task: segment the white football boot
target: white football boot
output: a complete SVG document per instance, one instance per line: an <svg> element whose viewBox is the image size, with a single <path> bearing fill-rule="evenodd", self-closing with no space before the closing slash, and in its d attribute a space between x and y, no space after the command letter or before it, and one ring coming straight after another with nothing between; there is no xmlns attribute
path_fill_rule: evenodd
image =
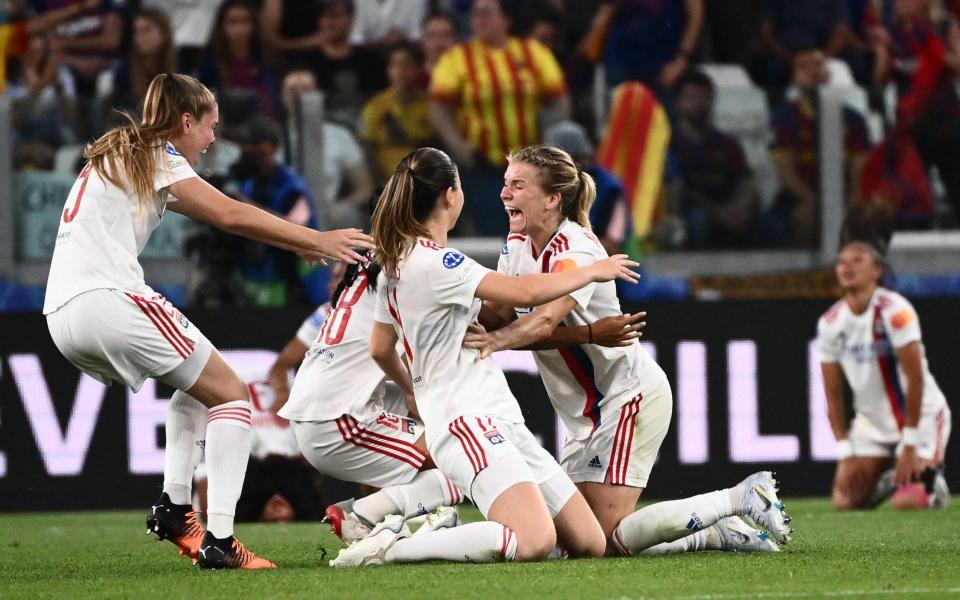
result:
<svg viewBox="0 0 960 600"><path fill-rule="evenodd" d="M367 537L354 543L340 551L336 558L328 562L331 567L343 568L381 565L386 563L385 555L397 540L410 536L410 532L402 515L388 515L384 520L372 529Z"/></svg>
<svg viewBox="0 0 960 600"><path fill-rule="evenodd" d="M414 535L446 528L458 527L462 522L458 511L455 507L439 506L436 510L426 515L424 522L417 530Z"/></svg>
<svg viewBox="0 0 960 600"><path fill-rule="evenodd" d="M768 533L757 528L739 516L730 516L716 523L713 527L718 533L721 541L723 551L740 552L779 552L780 548L776 542L771 540Z"/></svg>
<svg viewBox="0 0 960 600"><path fill-rule="evenodd" d="M740 484L744 489L744 497L740 512L742 516L748 517L761 527L767 530L774 539L781 544L789 543L793 530L790 525L791 519L787 514L778 496L777 483L771 471L760 471L749 476Z"/></svg>

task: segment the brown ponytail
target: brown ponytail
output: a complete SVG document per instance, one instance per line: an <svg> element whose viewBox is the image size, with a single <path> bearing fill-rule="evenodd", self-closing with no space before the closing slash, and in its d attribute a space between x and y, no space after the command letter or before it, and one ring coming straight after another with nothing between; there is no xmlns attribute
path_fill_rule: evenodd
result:
<svg viewBox="0 0 960 600"><path fill-rule="evenodd" d="M376 241L376 257L388 277L396 277L399 262L407 255L418 237L426 237L428 233L424 223L433 211L441 195L448 189L457 187L457 169L445 152L432 148L420 148L407 155L396 167L377 203L372 219L372 234Z"/></svg>
<svg viewBox="0 0 960 600"><path fill-rule="evenodd" d="M560 206L561 216L579 224L583 227L590 229L589 212L596 196L596 186L592 176L582 170L565 150L550 146L537 145L527 147L512 153L506 158L510 162L519 162L533 166L538 169L538 184L543 191L549 195L556 193L560 195Z"/></svg>
<svg viewBox="0 0 960 600"><path fill-rule="evenodd" d="M212 93L195 78L185 75L165 73L155 76L148 86L144 100L143 117L139 124L127 113L121 113L129 123L114 128L86 147L84 155L92 167L109 182L121 188L129 186L136 195L140 204L147 202L154 196L154 181L162 159L162 148L180 129L181 115L187 113L199 118L214 108L216 101Z"/></svg>

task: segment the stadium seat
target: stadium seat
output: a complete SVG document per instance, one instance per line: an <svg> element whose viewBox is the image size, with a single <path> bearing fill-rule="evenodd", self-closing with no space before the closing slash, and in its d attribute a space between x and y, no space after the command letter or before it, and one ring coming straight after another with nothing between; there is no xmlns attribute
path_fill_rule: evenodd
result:
<svg viewBox="0 0 960 600"><path fill-rule="evenodd" d="M771 139L770 122L770 110L766 95L761 89L753 84L744 68L735 64L704 64L699 67L714 83L716 90L713 118L714 124L718 129L736 137L741 144L748 163L755 175L763 208L770 206L780 188L780 182L768 150Z"/></svg>

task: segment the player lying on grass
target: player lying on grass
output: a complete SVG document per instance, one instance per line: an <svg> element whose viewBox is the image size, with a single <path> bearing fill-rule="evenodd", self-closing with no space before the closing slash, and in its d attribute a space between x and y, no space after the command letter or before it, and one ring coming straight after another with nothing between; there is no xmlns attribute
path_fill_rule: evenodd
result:
<svg viewBox="0 0 960 600"><path fill-rule="evenodd" d="M928 369L918 317L912 305L903 296L880 285L887 268L883 250L887 243L879 236L863 235L844 244L836 261L836 275L844 296L819 319L817 345L830 424L839 445L839 460L832 490L833 505L840 510L874 507L892 495L892 506L897 509L944 507L949 500L949 492L942 473L945 451L951 429L951 413L944 396ZM848 423L843 396L843 380L852 388L855 417Z"/></svg>
<svg viewBox="0 0 960 600"><path fill-rule="evenodd" d="M480 299L530 305L546 303L595 281L636 280L632 262L620 255L567 273L510 277L489 271L456 250L445 247L449 230L455 225L465 204L456 167L445 153L431 148L420 148L404 158L393 173L373 215L373 228L377 257L384 269L379 281L370 352L385 374L396 382L411 376L417 411L422 417L430 456L441 471L477 504L486 521L405 536L404 515L387 516L366 538L341 551L331 565L340 566L431 560L487 562L501 559L522 561L543 560L559 542L575 556L601 556L606 548L603 533L581 494L549 453L543 449L523 423L522 413L500 370L490 358L481 359L475 351L460 347L465 331L480 309ZM394 348L401 342L410 373Z"/></svg>
<svg viewBox="0 0 960 600"><path fill-rule="evenodd" d="M309 260L332 258L352 262L360 258L350 247L373 247L370 238L357 229L322 233L284 221L251 205L232 200L199 178L191 167L214 140L219 108L211 92L191 76L162 74L154 78L146 91L142 120L114 128L86 148L87 163L66 200L51 265L44 307L51 336L61 353L78 368L105 384L118 380L136 391L150 377L175 388L167 419L163 494L148 513L147 529L172 542L204 568L271 568L275 565L252 554L233 535L233 520L250 449L250 406L247 388L199 329L145 283L138 256L167 208L231 232L290 250ZM198 451L205 445L209 479L207 532L200 526L191 508L191 482Z"/></svg>
<svg viewBox="0 0 960 600"><path fill-rule="evenodd" d="M608 542L607 554L629 554L725 547L748 550L777 550L777 545L735 515L747 516L766 529L778 542L788 542L791 526L777 495L776 484L770 472L756 472L737 486L681 500L653 504L635 512L636 503L647 482L672 416L672 394L665 374L635 339L621 347L606 348L590 344L563 346L552 342L569 326L580 326L621 312L613 281L593 283L542 306L486 300L483 316L488 325L503 327L487 333L481 326L465 338L465 346L479 350L482 358L497 350L534 346L536 362L551 402L570 434L560 462L596 514ZM510 230L497 270L513 278L538 273L563 273L607 260L606 251L590 229L587 217L596 192L592 177L580 170L566 151L551 147L534 145L509 156L501 199L508 214Z"/></svg>

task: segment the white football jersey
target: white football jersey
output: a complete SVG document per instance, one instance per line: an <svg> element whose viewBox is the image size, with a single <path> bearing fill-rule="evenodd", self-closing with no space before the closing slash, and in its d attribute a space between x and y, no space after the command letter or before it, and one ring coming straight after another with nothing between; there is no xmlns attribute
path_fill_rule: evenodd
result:
<svg viewBox="0 0 960 600"><path fill-rule="evenodd" d="M296 339L308 347L313 345L321 331L324 324L332 311L331 304L328 302L321 305L304 320L295 335Z"/></svg>
<svg viewBox="0 0 960 600"><path fill-rule="evenodd" d="M871 299L866 311L861 315L854 314L845 300L840 300L820 318L818 324L817 346L819 361L826 363L839 363L853 393L854 409L858 415L869 420L879 431L889 433L892 441L896 441L903 426L906 412L904 390L905 378L898 364L896 351L912 342L921 342L924 383L922 414L927 414L940 409L946 402L945 397L930 373L922 345L919 321L913 306L901 294L879 287Z"/></svg>
<svg viewBox="0 0 960 600"><path fill-rule="evenodd" d="M504 375L491 358L479 359L479 351L462 348L462 342L468 326L478 315L481 304L474 294L481 281L490 271L454 249L442 247L431 240L421 238L401 263L397 280L381 276L375 318L378 322L392 324L401 340L411 371L418 410L424 423L428 444L445 432L450 422L463 415L489 415L514 423L523 423L523 416L516 399L511 393Z"/></svg>
<svg viewBox="0 0 960 600"><path fill-rule="evenodd" d="M377 296L370 287L366 270L361 269L352 283L341 293L336 307L326 319L305 357L295 377L288 401L278 413L281 417L295 421L315 421L330 420L348 414L361 421L377 416L382 409L385 376L370 354L369 345Z"/></svg>
<svg viewBox="0 0 960 600"><path fill-rule="evenodd" d="M43 313L50 314L81 293L95 289L107 288L120 290L143 296L152 296L153 292L145 283L142 269L138 262L138 256L145 246L153 230L159 225L167 203L176 200L165 190L172 184L197 175L186 160L171 144L167 143L165 148L156 150L162 154L159 170L154 179L154 197L141 203L133 191L115 186L101 176L88 165L82 170L67 198L58 231L47 284Z"/></svg>
<svg viewBox="0 0 960 600"><path fill-rule="evenodd" d="M625 347L609 348L588 344L558 349L534 351L534 356L550 400L573 438L579 440L585 439L601 424L612 418L619 418L619 409L637 395L652 392L666 380L663 371L638 343ZM593 233L566 218L543 251L537 254L528 235L510 234L502 250L498 265L499 272L514 276L570 270L607 258L607 253ZM577 304L563 321L564 326L582 326L602 318L622 314L613 281L602 283L592 283L570 294ZM518 318L535 309L528 307L515 307Z"/></svg>

